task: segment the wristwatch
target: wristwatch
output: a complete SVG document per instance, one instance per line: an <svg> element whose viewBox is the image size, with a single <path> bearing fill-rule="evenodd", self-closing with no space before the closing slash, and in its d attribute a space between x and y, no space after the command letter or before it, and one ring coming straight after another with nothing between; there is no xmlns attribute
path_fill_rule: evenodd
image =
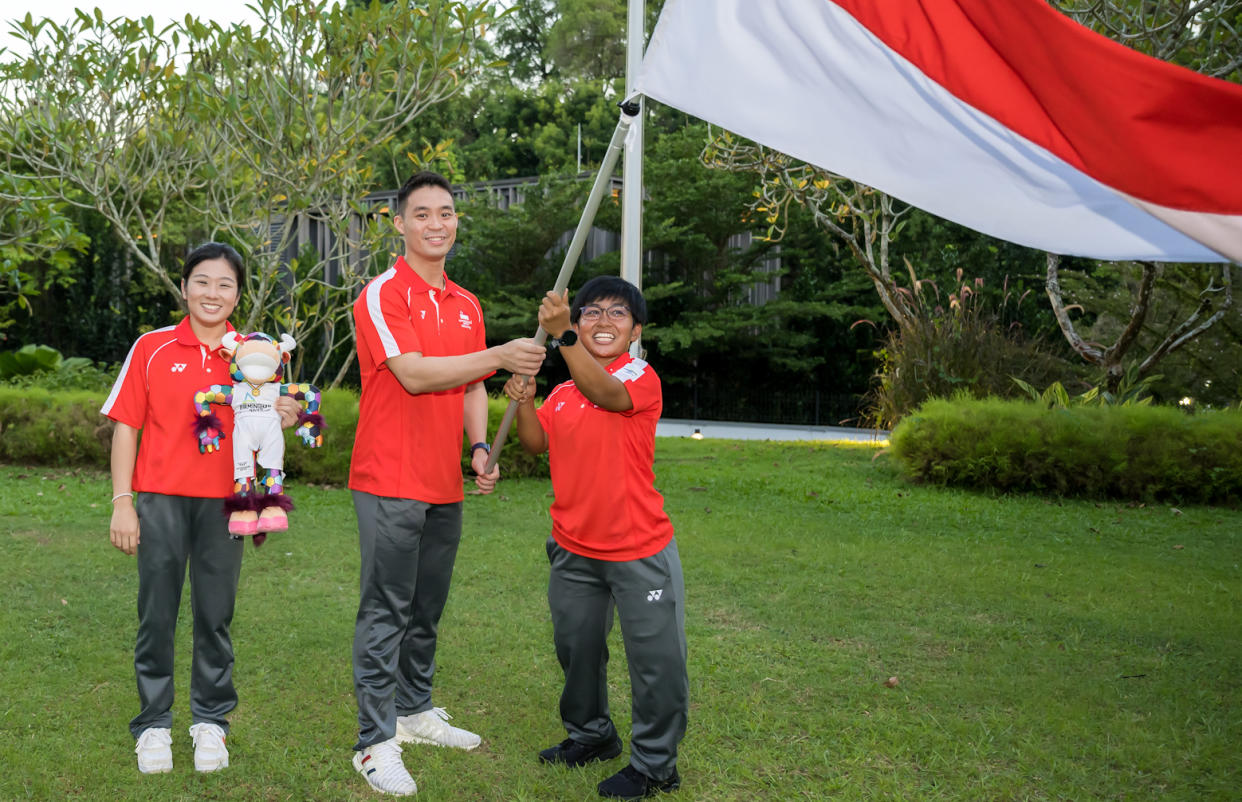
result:
<svg viewBox="0 0 1242 802"><path fill-rule="evenodd" d="M578 334L572 329L568 329L558 337L555 337L550 340L550 344L554 348L572 346L578 342Z"/></svg>
<svg viewBox="0 0 1242 802"><path fill-rule="evenodd" d="M485 442L477 442L471 445L470 451L471 457L475 450L482 449L486 453L490 454L490 446Z"/></svg>

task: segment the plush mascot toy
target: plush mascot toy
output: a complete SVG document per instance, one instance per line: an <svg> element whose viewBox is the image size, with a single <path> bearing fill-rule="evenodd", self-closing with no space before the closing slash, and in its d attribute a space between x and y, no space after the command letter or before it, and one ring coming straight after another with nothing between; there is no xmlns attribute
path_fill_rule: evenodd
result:
<svg viewBox="0 0 1242 802"><path fill-rule="evenodd" d="M234 495L226 500L225 508L229 515L229 531L233 536L254 535L255 546L263 542L267 532L285 531L288 527L287 511L293 508L292 502L283 492L284 441L275 401L282 396L290 396L303 406L295 432L308 447L322 446L323 419L319 412L321 392L311 384L281 384L284 367L297 343L285 333L278 344L268 335L257 332L244 336L229 331L222 340L222 348L231 355L230 374L235 383L231 385L213 385L195 393L194 400L197 417L194 427L201 454L217 451L225 437L220 419L211 411L211 404L229 404L234 410L233 448L234 460Z"/></svg>

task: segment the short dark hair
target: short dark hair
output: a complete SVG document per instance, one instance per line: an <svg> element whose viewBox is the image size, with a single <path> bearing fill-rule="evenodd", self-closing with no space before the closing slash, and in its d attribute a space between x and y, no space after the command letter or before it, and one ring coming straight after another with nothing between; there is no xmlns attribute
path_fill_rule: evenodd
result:
<svg viewBox="0 0 1242 802"><path fill-rule="evenodd" d="M235 274L239 292L244 284L245 270L242 258L234 248L226 244L217 242L208 242L197 247L187 256L182 269L182 281L188 280L194 267L205 261L217 259L223 259L227 261Z"/></svg>
<svg viewBox="0 0 1242 802"><path fill-rule="evenodd" d="M408 178L398 191L395 206L395 214L399 216L403 214L407 198L416 190L428 186L433 186L441 188L452 195L451 183L442 175L429 171L420 171Z"/></svg>
<svg viewBox="0 0 1242 802"><path fill-rule="evenodd" d="M576 324L579 320L582 307L603 299L614 298L622 300L629 308L635 324L645 324L647 320L647 309L645 300L640 290L627 280L614 276L598 276L589 280L578 290L571 304L571 322Z"/></svg>

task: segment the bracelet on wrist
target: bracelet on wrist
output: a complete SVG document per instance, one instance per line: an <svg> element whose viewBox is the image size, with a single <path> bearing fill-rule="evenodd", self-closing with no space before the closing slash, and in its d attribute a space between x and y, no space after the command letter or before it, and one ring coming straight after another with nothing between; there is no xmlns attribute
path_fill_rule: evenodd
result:
<svg viewBox="0 0 1242 802"><path fill-rule="evenodd" d="M491 449L489 445L485 442L477 442L471 445L470 450L471 456L477 449L483 449L486 453L490 454Z"/></svg>
<svg viewBox="0 0 1242 802"><path fill-rule="evenodd" d="M129 496L132 499L134 496L133 492L126 491L124 492L118 493L112 497L112 502L114 505L116 501L123 497Z"/></svg>

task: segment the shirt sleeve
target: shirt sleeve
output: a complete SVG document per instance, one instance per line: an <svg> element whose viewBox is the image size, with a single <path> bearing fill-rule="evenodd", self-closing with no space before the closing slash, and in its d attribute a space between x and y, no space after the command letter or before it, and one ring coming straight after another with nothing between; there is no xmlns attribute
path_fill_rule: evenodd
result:
<svg viewBox="0 0 1242 802"><path fill-rule="evenodd" d="M481 314L479 324L475 330L475 338L470 351L472 353L487 349L484 323ZM497 371L493 370L469 383L471 384L481 382L490 377L495 375Z"/></svg>
<svg viewBox="0 0 1242 802"><path fill-rule="evenodd" d="M354 310L358 344L368 350L375 364L382 365L390 358L406 353L422 351L422 346L410 316L410 309L405 297L394 288L389 288L388 282L375 280L368 285L355 304Z"/></svg>
<svg viewBox="0 0 1242 802"><path fill-rule="evenodd" d="M621 413L626 416L654 413L658 417L662 408L662 389L660 381L652 368L644 360L634 359L613 373L614 377L622 381L630 396L632 408Z"/></svg>
<svg viewBox="0 0 1242 802"><path fill-rule="evenodd" d="M141 429L145 423L148 404L146 373L147 349L140 347L142 342L141 337L131 348L109 395L100 411L104 416L137 429Z"/></svg>

